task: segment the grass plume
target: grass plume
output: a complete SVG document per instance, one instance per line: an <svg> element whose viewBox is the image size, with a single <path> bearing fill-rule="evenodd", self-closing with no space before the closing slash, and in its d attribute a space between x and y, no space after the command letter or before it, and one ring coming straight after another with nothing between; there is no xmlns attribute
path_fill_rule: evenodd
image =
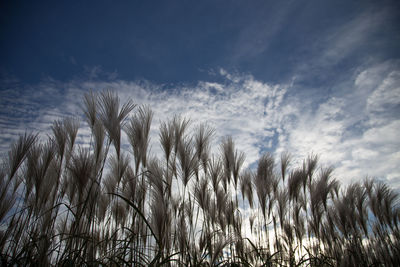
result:
<svg viewBox="0 0 400 267"><path fill-rule="evenodd" d="M22 135L10 148L0 167L0 258L2 265L11 266L195 266L400 266L400 210L398 193L384 183L368 178L344 187L335 179L333 167L320 166L317 155L310 154L300 166L295 166L289 153L284 153L277 159L270 153L262 154L254 167L244 169L245 154L236 149L233 138L229 136L222 139L217 149L213 148L214 129L204 123L192 127L190 120L177 116L160 124L158 137L162 153L154 156L149 150L150 134L154 115L149 106L136 106L130 99L122 104L117 94L109 90L98 94L91 92L83 97L83 112L91 134L89 144L84 146L76 142L80 125L78 120L69 118L55 121L47 138L40 139L34 134ZM122 144L122 140L128 140L129 144Z"/></svg>

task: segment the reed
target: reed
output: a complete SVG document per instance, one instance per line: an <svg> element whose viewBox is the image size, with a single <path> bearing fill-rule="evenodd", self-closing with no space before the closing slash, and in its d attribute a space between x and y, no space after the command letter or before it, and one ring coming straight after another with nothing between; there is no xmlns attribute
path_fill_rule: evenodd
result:
<svg viewBox="0 0 400 267"><path fill-rule="evenodd" d="M83 97L83 114L91 132L89 145L75 144L80 124L75 118L55 121L50 135L40 139L34 133L21 136L11 147L7 157L3 158L0 171L0 249L2 265L53 266L240 266L400 266L400 210L398 193L386 184L368 178L361 182L343 186L334 178L332 168L319 165L317 155L309 155L300 166L293 166L289 152L276 159L268 153L261 156L253 169L243 169L245 154L236 149L233 137L222 138L218 149L212 149L214 130L206 124L193 125L188 119L176 116L160 124L159 139L162 155L152 155L149 150L151 124L154 115L149 106L136 107L130 99L123 104L113 91L105 91L99 94L90 92ZM123 144L121 140L128 140L129 144Z"/></svg>

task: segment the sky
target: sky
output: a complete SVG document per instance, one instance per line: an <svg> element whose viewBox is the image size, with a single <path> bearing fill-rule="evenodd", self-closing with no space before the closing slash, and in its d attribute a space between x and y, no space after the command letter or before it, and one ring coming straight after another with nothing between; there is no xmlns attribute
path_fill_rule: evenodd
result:
<svg viewBox="0 0 400 267"><path fill-rule="evenodd" d="M148 104L155 113L152 130L151 152L156 155L160 151L157 132L159 124L177 114L190 118L194 126L205 121L215 128L215 143L219 142L223 136L232 135L238 149L246 153L246 166L254 166L261 155L268 152L278 157L284 151L291 152L294 167L311 153L319 155L321 166L335 166L334 176L344 184L360 180L367 176L382 180L400 190L400 1L344 1L340 0L252 1L237 0L189 1L2 1L0 3L0 153L5 154L13 140L26 131L47 134L53 121L68 116L82 116L82 95L91 89L98 91L109 89L117 91L122 100L130 98L139 105ZM82 122L79 140L83 144L90 134Z"/></svg>

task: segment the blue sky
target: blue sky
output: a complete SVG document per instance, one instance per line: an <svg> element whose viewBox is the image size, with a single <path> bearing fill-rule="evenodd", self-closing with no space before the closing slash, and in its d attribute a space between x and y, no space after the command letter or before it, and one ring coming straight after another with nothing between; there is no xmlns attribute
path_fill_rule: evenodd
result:
<svg viewBox="0 0 400 267"><path fill-rule="evenodd" d="M386 180L395 187L400 187L400 35L400 4L396 1L329 1L325 0L296 1L74 1L1 1L0 7L0 150L5 151L17 134L34 130L45 134L54 119L64 116L80 114L80 98L86 90L116 89L122 98L131 97L137 104L149 104L155 112L152 152L157 153L157 124L176 113L192 118L195 123L206 121L216 127L216 140L225 135L232 135L238 145L247 155L247 164L252 165L265 150L278 155L282 151L291 151L297 163L311 152L320 154L322 164L336 166L336 177L344 183L362 178L367 175ZM88 133L84 128L80 130L82 143Z"/></svg>

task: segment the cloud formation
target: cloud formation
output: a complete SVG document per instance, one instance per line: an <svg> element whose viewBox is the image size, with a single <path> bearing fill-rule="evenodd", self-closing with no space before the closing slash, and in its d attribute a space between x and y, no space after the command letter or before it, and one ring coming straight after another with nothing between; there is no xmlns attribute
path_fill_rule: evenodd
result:
<svg viewBox="0 0 400 267"><path fill-rule="evenodd" d="M286 149L292 152L297 156L303 157L311 151L320 155L322 162L336 167L336 174L341 181L348 181L369 176L385 179L396 187L400 187L400 172L399 167L400 157L400 143L398 136L400 129L400 118L399 114L400 102L400 80L398 62L387 62L369 67L356 74L352 81L346 82L341 89L329 96L327 100L319 104L314 111L308 110L304 106L300 109L295 123L286 128L286 134L281 137L278 150Z"/></svg>
<svg viewBox="0 0 400 267"><path fill-rule="evenodd" d="M400 79L399 62L387 61L355 72L352 79L337 86L338 90L324 97L304 98L296 92L305 88L298 88L295 82L291 84L270 84L255 79L252 75L232 74L220 68L220 81L200 81L195 84L175 85L171 88L148 81L127 81L119 79L79 78L63 83L49 78L34 86L28 86L15 82L2 84L0 123L0 147L2 154L6 151L11 141L26 130L40 131L44 134L48 133L52 122L66 116L82 116L81 101L84 93L91 89L96 90L115 89L122 100L130 97L138 104L149 104L155 113L151 139L152 154L157 154L160 150L158 144L158 122L168 120L176 113L191 119L193 125L203 122L207 122L216 129L214 152L218 152L218 142L222 136L230 135L234 138L238 149L246 153L246 165L251 166L256 162L260 155L268 151L277 155L283 151L292 152L294 164L300 164L302 159L310 153L319 154L322 165L333 165L336 169L335 174L338 179L346 183L354 180L361 179L367 175L384 179L396 187L400 187L400 143L397 136L400 131ZM90 134L86 127L81 127L79 140L83 144Z"/></svg>

